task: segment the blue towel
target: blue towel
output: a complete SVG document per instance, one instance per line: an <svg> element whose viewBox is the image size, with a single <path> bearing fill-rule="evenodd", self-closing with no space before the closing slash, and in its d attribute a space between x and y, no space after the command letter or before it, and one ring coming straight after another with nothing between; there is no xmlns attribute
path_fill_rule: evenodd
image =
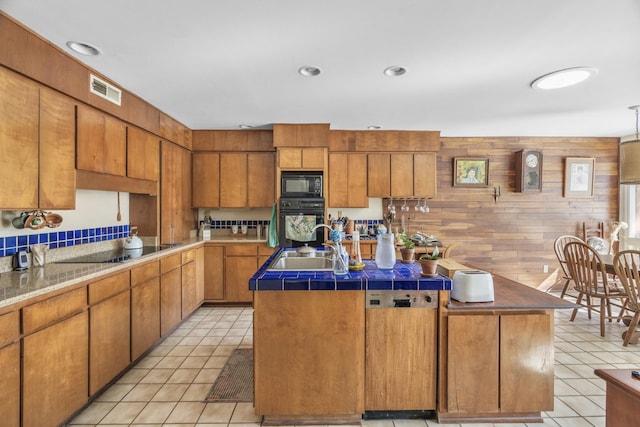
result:
<svg viewBox="0 0 640 427"><path fill-rule="evenodd" d="M270 247L277 247L279 243L277 229L276 225L277 223L277 203L274 203L272 210L272 214L269 228L269 232L267 246Z"/></svg>

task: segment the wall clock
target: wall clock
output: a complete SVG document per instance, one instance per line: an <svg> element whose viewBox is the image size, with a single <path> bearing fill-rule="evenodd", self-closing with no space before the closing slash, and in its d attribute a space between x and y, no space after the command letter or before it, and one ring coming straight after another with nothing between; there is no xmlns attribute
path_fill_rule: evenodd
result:
<svg viewBox="0 0 640 427"><path fill-rule="evenodd" d="M516 161L515 166L516 170L515 183L515 192L542 191L542 166L543 160L542 151L534 150L523 150L516 152Z"/></svg>

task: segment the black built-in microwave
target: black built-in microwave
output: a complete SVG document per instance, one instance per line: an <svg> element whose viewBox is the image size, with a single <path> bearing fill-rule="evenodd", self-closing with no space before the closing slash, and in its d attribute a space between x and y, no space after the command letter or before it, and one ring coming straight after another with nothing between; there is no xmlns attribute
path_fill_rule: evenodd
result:
<svg viewBox="0 0 640 427"><path fill-rule="evenodd" d="M281 198L323 198L323 177L322 172L296 172L286 171L281 173Z"/></svg>

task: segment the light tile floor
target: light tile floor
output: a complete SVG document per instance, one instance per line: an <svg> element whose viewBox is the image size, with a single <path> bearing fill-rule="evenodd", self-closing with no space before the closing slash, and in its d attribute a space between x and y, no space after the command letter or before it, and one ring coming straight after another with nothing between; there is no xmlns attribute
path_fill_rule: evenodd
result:
<svg viewBox="0 0 640 427"><path fill-rule="evenodd" d="M252 346L252 308L202 307L159 345L69 423L70 427L108 426L181 427L239 427L260 426L261 419L255 415L251 403L204 403L202 402L233 348ZM570 310L558 310L555 317L555 411L544 414L544 424L495 424L495 427L553 426L558 427L605 427L605 383L593 373L596 368L640 368L640 345L622 346L621 334L626 328L620 323L607 323L606 338L600 338L597 313L590 321L582 309L574 322L569 322ZM439 425L433 420L366 420L361 423L366 427L425 427ZM462 427L487 427L493 424L467 424Z"/></svg>

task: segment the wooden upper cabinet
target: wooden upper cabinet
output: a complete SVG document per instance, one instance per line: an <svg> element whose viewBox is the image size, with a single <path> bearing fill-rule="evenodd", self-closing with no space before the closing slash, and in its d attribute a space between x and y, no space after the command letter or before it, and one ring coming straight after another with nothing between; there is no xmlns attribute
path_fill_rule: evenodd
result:
<svg viewBox="0 0 640 427"><path fill-rule="evenodd" d="M162 140L161 144L160 211L160 230L161 244L170 243L171 229L172 224L174 243L181 241L189 236L189 231L196 226L195 216L192 207L192 191L191 180L192 172L190 151L170 142Z"/></svg>
<svg viewBox="0 0 640 427"><path fill-rule="evenodd" d="M129 126L127 129L127 177L157 181L159 177L159 138L151 133L138 128Z"/></svg>
<svg viewBox="0 0 640 427"><path fill-rule="evenodd" d="M388 197L391 193L391 170L390 155L382 153L380 154L368 154L367 159L367 169L368 173L367 184L367 191L368 197Z"/></svg>
<svg viewBox="0 0 640 427"><path fill-rule="evenodd" d="M248 183L247 178L248 170L247 153L220 153L220 207L229 208L242 208L247 206Z"/></svg>
<svg viewBox="0 0 640 427"><path fill-rule="evenodd" d="M248 153L248 170L247 174L248 192L248 203L247 207L251 208L264 207L272 207L275 201L275 157L274 153Z"/></svg>
<svg viewBox="0 0 640 427"><path fill-rule="evenodd" d="M437 187L436 177L437 173L437 164L436 153L430 152L422 152L418 153L369 153L367 159L368 166L367 193L369 197L418 198L435 198Z"/></svg>
<svg viewBox="0 0 640 427"><path fill-rule="evenodd" d="M123 122L97 110L78 104L77 121L77 153L76 168L84 170L121 176L126 176L126 127Z"/></svg>
<svg viewBox="0 0 640 427"><path fill-rule="evenodd" d="M320 148L280 148L278 151L278 164L281 169L289 169L324 170L325 164L325 155L326 149Z"/></svg>
<svg viewBox="0 0 640 427"><path fill-rule="evenodd" d="M0 90L2 97L0 104L0 157L4 166L0 169L0 182L6 183L0 194L0 209L32 209L38 207L38 129L39 87L28 80L0 67Z"/></svg>
<svg viewBox="0 0 640 427"><path fill-rule="evenodd" d="M220 208L220 154L211 152L199 152L193 154L193 161L192 178L193 185L192 194L193 207L200 208Z"/></svg>
<svg viewBox="0 0 640 427"><path fill-rule="evenodd" d="M427 152L423 153L413 153L413 178L414 196L420 198L434 198L437 194L437 154L433 152Z"/></svg>
<svg viewBox="0 0 640 427"><path fill-rule="evenodd" d="M367 186L367 154L329 153L329 169L328 206L336 208L349 207L368 207Z"/></svg>
<svg viewBox="0 0 640 427"><path fill-rule="evenodd" d="M409 153L399 153L390 155L391 172L390 176L391 180L391 197L400 198L404 197L409 198L414 196L413 175L413 154Z"/></svg>
<svg viewBox="0 0 640 427"><path fill-rule="evenodd" d="M69 98L48 89L42 88L40 99L40 110L39 173L39 207L43 209L75 209L76 184L75 165L75 102Z"/></svg>

